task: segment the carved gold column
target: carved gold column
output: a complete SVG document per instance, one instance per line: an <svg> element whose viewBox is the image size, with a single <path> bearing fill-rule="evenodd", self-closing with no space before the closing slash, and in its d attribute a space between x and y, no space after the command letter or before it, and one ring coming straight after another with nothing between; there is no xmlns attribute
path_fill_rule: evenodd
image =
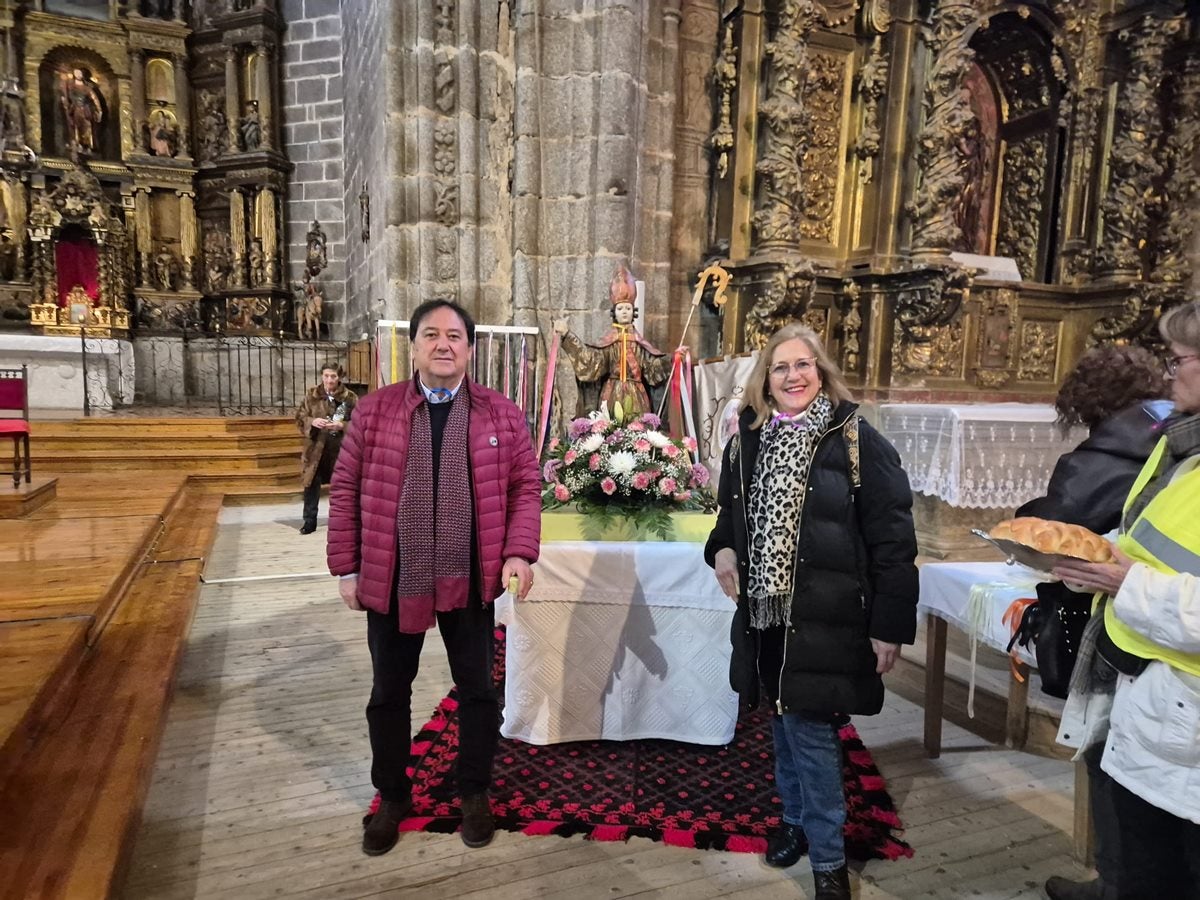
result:
<svg viewBox="0 0 1200 900"><path fill-rule="evenodd" d="M929 47L930 63L925 81L924 105L925 119L916 141L918 183L912 200L906 207L913 224L912 249L915 254L942 255L954 249L963 239L962 229L954 219L953 204L962 192L966 178L965 161L960 145L962 135L974 116L963 88L965 77L974 59L966 31L978 14L972 0L943 0L935 10Z"/></svg>
<svg viewBox="0 0 1200 900"><path fill-rule="evenodd" d="M738 120L735 132L740 138L734 158L730 251L730 260L744 259L751 254L751 221L753 217L758 146L759 66L766 29L762 0L745 0L742 13L737 84L737 102ZM727 294L728 300L724 309L722 353L728 354L736 352L743 346L744 310L750 305L743 289L735 285Z"/></svg>
<svg viewBox="0 0 1200 900"><path fill-rule="evenodd" d="M1142 275L1142 244L1148 233L1149 217L1147 200L1156 194L1156 181L1163 174L1163 167L1155 155L1154 146L1161 128L1159 90L1163 76L1164 53L1174 34L1163 21L1146 15L1138 24L1119 33L1120 39L1129 45L1130 63L1120 94L1117 122L1109 158L1110 173L1108 190L1103 206L1103 237L1098 252L1098 274L1118 280L1135 281Z"/></svg>
<svg viewBox="0 0 1200 900"><path fill-rule="evenodd" d="M239 124L241 113L240 90L240 79L238 69L238 52L236 47L229 47L226 51L226 113L229 141L229 149L231 153L236 153L240 149L239 134Z"/></svg>
<svg viewBox="0 0 1200 900"><path fill-rule="evenodd" d="M175 86L175 108L179 131L179 147L178 156L191 158L190 139L191 107L191 91L187 71L187 63L186 56L175 56L172 61Z"/></svg>
<svg viewBox="0 0 1200 900"><path fill-rule="evenodd" d="M178 192L181 236L182 269L181 273L182 289L193 290L195 286L195 277L198 248L197 227L193 192Z"/></svg>
<svg viewBox="0 0 1200 900"><path fill-rule="evenodd" d="M255 67L256 95L259 107L261 138L261 149L269 150L274 148L273 125L275 115L272 100L271 67L270 47L262 41L254 45L257 62Z"/></svg>
<svg viewBox="0 0 1200 900"><path fill-rule="evenodd" d="M246 206L242 189L235 188L229 193L230 209L230 229L232 264L232 270L229 277L229 283L231 288L245 288L247 284L247 245Z"/></svg>
<svg viewBox="0 0 1200 900"><path fill-rule="evenodd" d="M133 143L138 152L146 152L148 149L146 145L144 124L146 120L146 106L144 72L144 50L133 47L129 52L132 111Z"/></svg>
<svg viewBox="0 0 1200 900"><path fill-rule="evenodd" d="M804 196L801 167L810 140L809 113L804 104L803 93L809 69L809 39L819 19L819 11L813 0L783 0L774 39L765 45L765 55L771 60L768 93L758 113L765 124L763 150L756 169L759 179L759 206L752 218L758 247L765 250L798 249Z"/></svg>
<svg viewBox="0 0 1200 900"><path fill-rule="evenodd" d="M918 5L912 0L896 5L888 33L881 38L884 47L890 47L886 92L884 100L885 118L880 149L874 170L877 185L874 246L879 268L884 271L894 270L900 262L900 244L903 209L904 177L909 151L907 144L912 94L913 68L920 32L916 19Z"/></svg>
<svg viewBox="0 0 1200 900"><path fill-rule="evenodd" d="M139 188L134 192L135 210L136 247L138 255L139 267L138 283L140 287L146 288L152 286L152 265L153 247L152 242L149 189Z"/></svg>
<svg viewBox="0 0 1200 900"><path fill-rule="evenodd" d="M40 101L40 89L37 60L31 60L27 57L25 63L24 78L25 100L25 129L26 141L30 147L43 155L46 151L42 144Z"/></svg>
<svg viewBox="0 0 1200 900"><path fill-rule="evenodd" d="M269 187L264 187L258 193L256 199L256 220L259 224L259 236L262 241L265 277L267 285L277 285L279 281L278 240L278 229L276 211L276 198L274 190Z"/></svg>

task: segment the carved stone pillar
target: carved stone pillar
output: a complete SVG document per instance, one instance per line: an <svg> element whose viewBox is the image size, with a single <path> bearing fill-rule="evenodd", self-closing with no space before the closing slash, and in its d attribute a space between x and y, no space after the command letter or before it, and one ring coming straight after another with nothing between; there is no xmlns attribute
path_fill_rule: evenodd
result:
<svg viewBox="0 0 1200 900"><path fill-rule="evenodd" d="M261 149L268 150L274 149L275 143L273 134L275 113L272 102L271 63L270 47L261 41L254 46L257 59L255 69L256 88L255 92L259 106L261 137Z"/></svg>
<svg viewBox="0 0 1200 900"><path fill-rule="evenodd" d="M190 145L191 101L191 90L187 73L187 63L186 56L178 56L173 59L173 69L175 85L175 101L179 132L179 148L177 156L187 158L192 157Z"/></svg>
<svg viewBox="0 0 1200 900"><path fill-rule="evenodd" d="M229 193L230 211L230 230L232 269L229 276L229 285L233 288L245 288L247 284L247 247L246 206L242 189L236 188Z"/></svg>
<svg viewBox="0 0 1200 900"><path fill-rule="evenodd" d="M195 277L198 248L197 225L194 204L194 194L190 192L176 192L179 199L179 211L180 217L182 265L181 270L181 287L185 290L193 290L195 286Z"/></svg>
<svg viewBox="0 0 1200 900"><path fill-rule="evenodd" d="M241 117L240 80L238 69L238 52L236 47L229 47L226 51L226 73L225 77L226 101L226 114L228 130L229 147L230 153L237 153L240 148L239 122Z"/></svg>
<svg viewBox="0 0 1200 900"><path fill-rule="evenodd" d="M134 146L138 152L147 152L144 124L146 120L146 112L144 74L144 51L140 49L131 49L129 53L132 113L133 139Z"/></svg>
<svg viewBox="0 0 1200 900"><path fill-rule="evenodd" d="M276 195L271 187L263 187L256 196L256 220L259 224L260 231L259 236L262 242L265 278L268 285L277 285L279 281L278 229L276 213Z"/></svg>
<svg viewBox="0 0 1200 900"><path fill-rule="evenodd" d="M1120 33L1120 39L1129 45L1129 70L1121 89L1111 150L1109 189L1103 205L1103 237L1098 252L1098 274L1118 280L1136 280L1141 277L1143 260L1141 246L1148 232L1149 214L1145 198L1152 196L1164 168L1153 151L1161 125L1159 90L1163 76L1164 53L1174 34L1157 18L1146 16L1139 23Z"/></svg>
<svg viewBox="0 0 1200 900"><path fill-rule="evenodd" d="M140 188L134 192L135 210L135 226L136 246L138 257L138 285L143 288L152 287L152 260L153 252L149 195L148 189Z"/></svg>

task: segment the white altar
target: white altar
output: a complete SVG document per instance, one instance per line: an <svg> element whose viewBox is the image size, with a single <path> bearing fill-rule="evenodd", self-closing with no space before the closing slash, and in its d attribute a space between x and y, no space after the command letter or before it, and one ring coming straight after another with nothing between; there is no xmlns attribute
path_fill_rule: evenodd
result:
<svg viewBox="0 0 1200 900"><path fill-rule="evenodd" d="M29 402L31 409L84 410L84 346L78 337L64 337L0 333L0 367L29 366ZM86 341L86 384L91 408L110 409L117 405L132 403L134 395L134 353L131 341L110 338L88 337Z"/></svg>
<svg viewBox="0 0 1200 900"><path fill-rule="evenodd" d="M738 697L729 687L730 630L735 605L720 592L715 577L702 558L702 544L682 542L543 541L534 586L526 600L515 603L507 593L496 604L496 621L508 627L503 736L539 745L578 740L660 738L709 745L725 744L733 738L738 709Z"/></svg>

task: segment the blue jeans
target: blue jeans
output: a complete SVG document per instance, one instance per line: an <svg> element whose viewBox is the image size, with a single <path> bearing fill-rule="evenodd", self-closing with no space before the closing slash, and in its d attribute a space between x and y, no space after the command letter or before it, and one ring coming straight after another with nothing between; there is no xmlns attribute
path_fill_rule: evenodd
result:
<svg viewBox="0 0 1200 900"><path fill-rule="evenodd" d="M846 814L841 762L841 747L836 728L829 721L807 718L795 713L772 716L775 749L777 789L783 804L783 821L802 828L808 841L811 866L814 872L835 870L845 865L843 828Z"/></svg>

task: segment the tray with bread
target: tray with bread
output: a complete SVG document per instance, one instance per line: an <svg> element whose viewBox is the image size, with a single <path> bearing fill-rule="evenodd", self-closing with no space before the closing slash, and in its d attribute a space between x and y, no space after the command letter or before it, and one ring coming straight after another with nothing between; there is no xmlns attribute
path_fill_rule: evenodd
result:
<svg viewBox="0 0 1200 900"><path fill-rule="evenodd" d="M1049 572L1059 563L1066 560L1106 563L1113 560L1111 544L1103 537L1081 526L1032 517L1021 517L1000 522L987 533L975 528L972 533L991 544L1003 553L1010 563L1017 562L1040 572Z"/></svg>

